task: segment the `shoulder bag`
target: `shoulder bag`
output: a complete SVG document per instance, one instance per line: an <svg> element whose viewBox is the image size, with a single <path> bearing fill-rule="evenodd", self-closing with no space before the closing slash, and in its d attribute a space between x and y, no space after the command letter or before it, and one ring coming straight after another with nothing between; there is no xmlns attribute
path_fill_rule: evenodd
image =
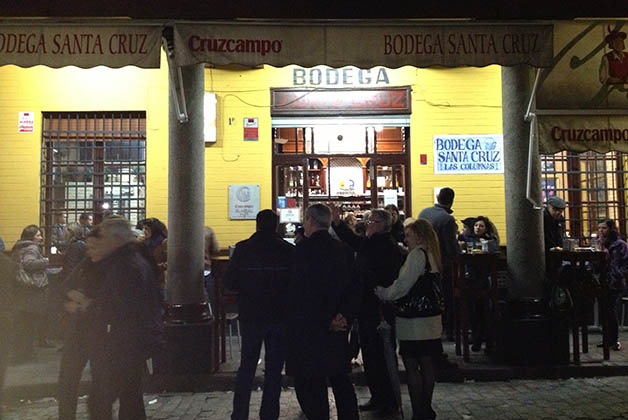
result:
<svg viewBox="0 0 628 420"><path fill-rule="evenodd" d="M423 249L426 260L426 265L424 273L420 275L416 282L405 296L393 302L392 305L396 316L404 318L419 318L435 316L443 313L444 306L444 302L441 289L441 278L440 273L432 273L427 254Z"/></svg>
<svg viewBox="0 0 628 420"><path fill-rule="evenodd" d="M47 286L47 280L45 276L36 276L28 273L24 268L21 262L18 262L16 269L16 279L18 284L23 287L30 288L35 288L39 289Z"/></svg>

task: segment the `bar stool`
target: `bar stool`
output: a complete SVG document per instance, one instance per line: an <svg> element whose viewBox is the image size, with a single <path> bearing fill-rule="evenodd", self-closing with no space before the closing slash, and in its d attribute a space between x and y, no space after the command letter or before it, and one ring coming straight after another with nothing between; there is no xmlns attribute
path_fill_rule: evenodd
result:
<svg viewBox="0 0 628 420"><path fill-rule="evenodd" d="M225 319L228 326L228 334L229 358L232 359L233 357L233 345L232 341L234 338L233 329L235 324L237 331L237 336L235 337L237 340L238 348L241 352L241 336L239 320L239 314L235 312L227 312L225 315Z"/></svg>
<svg viewBox="0 0 628 420"><path fill-rule="evenodd" d="M495 330L497 323L497 302L498 298L497 283L497 254L483 253L485 254L462 254L453 262L454 323L455 347L456 355L462 355L465 362L470 361L469 346L469 304L474 299L481 299L486 300L487 304L484 308L486 335L486 346L487 352L495 350L496 337ZM465 265L471 265L486 267L490 277L490 287L486 289L474 289L467 287L465 276Z"/></svg>

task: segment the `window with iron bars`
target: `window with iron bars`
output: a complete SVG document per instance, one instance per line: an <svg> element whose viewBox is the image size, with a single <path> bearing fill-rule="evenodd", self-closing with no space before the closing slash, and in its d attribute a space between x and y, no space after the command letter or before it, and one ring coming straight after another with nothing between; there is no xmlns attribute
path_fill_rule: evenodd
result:
<svg viewBox="0 0 628 420"><path fill-rule="evenodd" d="M103 216L112 213L122 215L134 225L145 217L146 197L145 177L146 169L146 112L43 112L40 222L44 235L47 249L61 238L53 238L56 226L78 221L81 214L86 213L92 215L95 223L99 222Z"/></svg>
<svg viewBox="0 0 628 420"><path fill-rule="evenodd" d="M577 153L571 152L560 152L553 155L542 155L542 192L544 201L547 197L554 195L561 197L568 203L565 212L566 230L572 238L578 239L585 243L590 239L592 234L597 234L598 221L605 219L614 219L622 236L626 237L626 190L628 155L623 153L613 152L603 154L592 152Z"/></svg>

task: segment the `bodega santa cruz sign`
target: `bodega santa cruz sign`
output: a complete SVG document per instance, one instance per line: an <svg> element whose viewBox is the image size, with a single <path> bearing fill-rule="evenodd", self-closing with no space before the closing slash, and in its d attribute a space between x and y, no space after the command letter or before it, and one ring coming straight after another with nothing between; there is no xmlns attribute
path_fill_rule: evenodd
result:
<svg viewBox="0 0 628 420"><path fill-rule="evenodd" d="M393 68L409 65L419 67L442 66L484 66L495 64L508 66L526 64L537 67L550 66L553 55L553 25L523 24L471 24L461 23L424 25L386 25L370 23L355 24L331 23L320 24L262 23L240 24L212 22L203 24L178 24L174 26L175 54L178 65L205 63L220 65L236 64L255 66L265 64L276 66L297 65L308 68L325 65L335 68L350 66L366 69L381 66ZM295 75L295 85L300 85L307 80L303 73ZM309 74L311 81L319 80L315 74Z"/></svg>
<svg viewBox="0 0 628 420"><path fill-rule="evenodd" d="M434 174L484 174L491 173L496 174L504 172L503 163L503 136L499 134L492 134L488 135L434 135L433 139L434 153Z"/></svg>

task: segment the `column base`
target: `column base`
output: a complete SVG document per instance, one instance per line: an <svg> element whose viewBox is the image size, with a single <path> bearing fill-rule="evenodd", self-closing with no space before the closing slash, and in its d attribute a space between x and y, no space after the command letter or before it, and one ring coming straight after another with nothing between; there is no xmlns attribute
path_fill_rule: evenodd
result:
<svg viewBox="0 0 628 420"><path fill-rule="evenodd" d="M155 374L162 375L208 374L216 371L214 352L214 320L209 311L206 303L167 305L164 325L166 344L164 353L156 357L154 361Z"/></svg>

